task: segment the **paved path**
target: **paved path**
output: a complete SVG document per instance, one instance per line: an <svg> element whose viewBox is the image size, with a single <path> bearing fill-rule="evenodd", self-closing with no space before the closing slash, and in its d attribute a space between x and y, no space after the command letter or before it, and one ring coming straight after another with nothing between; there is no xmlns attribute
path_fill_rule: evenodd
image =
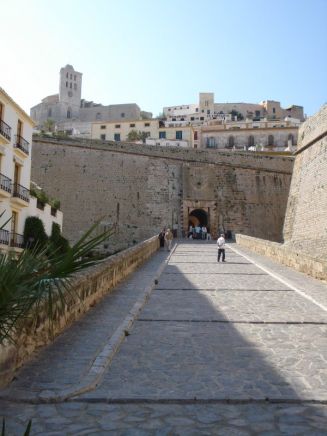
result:
<svg viewBox="0 0 327 436"><path fill-rule="evenodd" d="M227 263L217 263L215 244L194 241L178 244L167 262L167 252L160 252L94 308L79 322L38 355L17 374L17 378L6 391L0 393L5 400L0 400L0 410L6 418L10 434L21 434L27 420L33 417L33 434L51 435L74 434L163 434L273 435L282 434L327 435L327 285L232 244L227 249ZM151 285L155 273L166 260L166 265L153 292L98 385L81 394L53 404L44 404L39 394L50 391L55 402L56 394L81 382L98 354L130 311L145 287Z"/></svg>

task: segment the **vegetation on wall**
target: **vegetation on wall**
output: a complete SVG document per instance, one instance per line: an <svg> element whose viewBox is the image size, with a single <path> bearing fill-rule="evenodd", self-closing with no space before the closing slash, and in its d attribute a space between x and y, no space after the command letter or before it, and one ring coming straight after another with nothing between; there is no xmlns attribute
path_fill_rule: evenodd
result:
<svg viewBox="0 0 327 436"><path fill-rule="evenodd" d="M112 228L96 236L98 222L86 232L74 246L68 247L66 253L59 250L49 250L49 244L45 244L42 249L38 246L25 250L16 257L6 253L0 254L0 344L12 339L23 327L25 321L36 322L38 315L46 309L49 321L50 329L56 313L62 313L68 300L73 302L77 297L73 290L71 280L74 274L99 262L98 257L91 257L90 253L111 236L114 232ZM58 232L57 228L54 233Z"/></svg>
<svg viewBox="0 0 327 436"><path fill-rule="evenodd" d="M53 209L58 210L60 209L60 202L58 199L54 199L48 196L44 190L36 185L34 182L31 182L30 188L30 192L31 196L35 197L40 205L44 207L46 205L44 204L49 204Z"/></svg>

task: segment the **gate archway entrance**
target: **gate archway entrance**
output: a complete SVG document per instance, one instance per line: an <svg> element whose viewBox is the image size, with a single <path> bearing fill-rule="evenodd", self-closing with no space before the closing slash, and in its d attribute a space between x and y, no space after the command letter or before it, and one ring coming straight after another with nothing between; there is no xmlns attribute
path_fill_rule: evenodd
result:
<svg viewBox="0 0 327 436"><path fill-rule="evenodd" d="M208 227L208 214L205 210L201 209L193 209L189 214L189 218L188 216L189 222L189 226L191 225L194 227L198 226L202 227L204 226Z"/></svg>

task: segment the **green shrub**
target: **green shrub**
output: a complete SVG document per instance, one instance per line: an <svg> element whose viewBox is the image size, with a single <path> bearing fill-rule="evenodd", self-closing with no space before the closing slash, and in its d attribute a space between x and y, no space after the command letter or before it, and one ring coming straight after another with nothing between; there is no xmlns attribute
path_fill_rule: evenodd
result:
<svg viewBox="0 0 327 436"><path fill-rule="evenodd" d="M24 234L24 241L25 247L33 249L37 245L41 248L44 247L48 240L44 227L44 225L41 219L37 217L29 217L25 219Z"/></svg>
<svg viewBox="0 0 327 436"><path fill-rule="evenodd" d="M61 230L59 224L53 222L52 226L52 230L50 238L50 242L54 248L54 249L59 251L59 253L65 253L70 249L68 240L61 235Z"/></svg>

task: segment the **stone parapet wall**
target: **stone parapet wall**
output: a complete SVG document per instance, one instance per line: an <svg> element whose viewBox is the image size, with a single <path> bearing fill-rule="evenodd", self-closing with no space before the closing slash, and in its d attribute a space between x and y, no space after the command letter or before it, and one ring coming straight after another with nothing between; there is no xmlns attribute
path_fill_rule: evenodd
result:
<svg viewBox="0 0 327 436"><path fill-rule="evenodd" d="M47 308L43 307L38 313L37 322L33 324L26 322L21 333L14 338L15 344L10 343L0 346L0 388L6 385L13 377L16 370L28 360L36 349L53 341L54 337L59 334L86 312L106 294L110 292L116 285L150 257L159 247L159 241L157 235L149 239L123 251L109 258L98 265L78 274L74 280L72 293L65 296L66 302L64 310L59 310L59 304L55 312L55 318L51 330L49 325L49 321L47 315Z"/></svg>
<svg viewBox="0 0 327 436"><path fill-rule="evenodd" d="M245 247L257 253L268 257L273 260L307 274L318 279L327 280L327 260L320 260L308 255L307 253L299 251L287 245L270 241L244 235L236 234L236 242L240 245Z"/></svg>

